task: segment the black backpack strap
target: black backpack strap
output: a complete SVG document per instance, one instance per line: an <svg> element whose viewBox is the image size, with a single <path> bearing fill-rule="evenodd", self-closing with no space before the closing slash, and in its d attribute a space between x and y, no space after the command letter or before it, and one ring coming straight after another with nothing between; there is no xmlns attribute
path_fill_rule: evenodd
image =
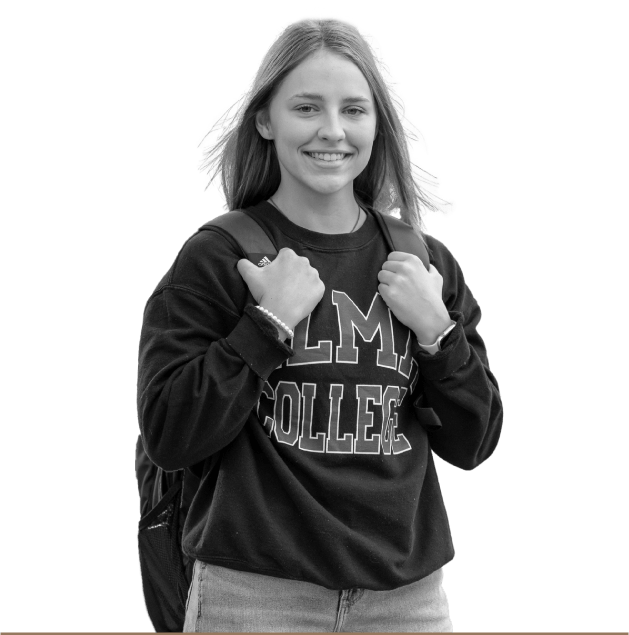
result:
<svg viewBox="0 0 629 635"><path fill-rule="evenodd" d="M413 228L399 219L376 211L375 216L386 239L393 251L398 251L413 254L420 258L426 269L430 269L429 256L427 248L423 241Z"/></svg>
<svg viewBox="0 0 629 635"><path fill-rule="evenodd" d="M269 237L257 221L247 214L239 210L233 210L217 217L202 226L199 230L218 228L229 234L240 246L251 262L261 267L269 264L277 256L277 250Z"/></svg>
<svg viewBox="0 0 629 635"><path fill-rule="evenodd" d="M261 267L271 263L277 254L277 250L264 230L254 218L239 210L233 210L217 217L202 226L199 230L218 228L230 235L240 246L251 262ZM409 253L418 256L426 268L429 269L429 257L427 249L423 241L411 226L392 216L375 211L375 217L389 245L391 250Z"/></svg>

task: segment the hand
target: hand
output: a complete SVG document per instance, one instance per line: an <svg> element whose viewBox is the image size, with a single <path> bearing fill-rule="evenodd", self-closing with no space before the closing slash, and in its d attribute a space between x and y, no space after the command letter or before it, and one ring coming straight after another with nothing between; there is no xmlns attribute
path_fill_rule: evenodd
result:
<svg viewBox="0 0 629 635"><path fill-rule="evenodd" d="M257 303L267 309L292 329L312 312L323 296L325 287L318 274L317 270L311 267L307 258L298 256L292 249L282 248L272 263L261 269L244 258L237 263L237 268Z"/></svg>
<svg viewBox="0 0 629 635"><path fill-rule="evenodd" d="M411 254L396 251L390 253L378 275L380 294L397 319L412 330L421 344L432 344L451 322L448 311L442 299L443 278L433 265L427 270L419 258Z"/></svg>

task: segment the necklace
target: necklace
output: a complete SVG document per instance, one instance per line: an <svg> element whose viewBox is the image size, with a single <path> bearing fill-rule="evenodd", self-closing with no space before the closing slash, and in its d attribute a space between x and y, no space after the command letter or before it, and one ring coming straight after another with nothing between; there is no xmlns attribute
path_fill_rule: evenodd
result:
<svg viewBox="0 0 629 635"><path fill-rule="evenodd" d="M352 228L349 233L350 233L354 232L357 226L360 219L360 213L361 209L357 202L358 210L357 218L356 220L353 227Z"/></svg>
<svg viewBox="0 0 629 635"><path fill-rule="evenodd" d="M361 209L357 202L357 217L355 222L352 228L349 233L353 233L355 230L359 222ZM284 213L275 202L271 196L268 200L277 210L285 216L286 216Z"/></svg>

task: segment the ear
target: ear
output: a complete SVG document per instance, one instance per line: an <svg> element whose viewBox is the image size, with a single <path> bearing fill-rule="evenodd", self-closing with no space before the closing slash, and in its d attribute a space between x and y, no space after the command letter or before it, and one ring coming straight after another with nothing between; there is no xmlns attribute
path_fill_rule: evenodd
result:
<svg viewBox="0 0 629 635"><path fill-rule="evenodd" d="M256 114L255 121L256 127L259 133L264 139L271 140L273 139L273 135L267 111L261 111Z"/></svg>

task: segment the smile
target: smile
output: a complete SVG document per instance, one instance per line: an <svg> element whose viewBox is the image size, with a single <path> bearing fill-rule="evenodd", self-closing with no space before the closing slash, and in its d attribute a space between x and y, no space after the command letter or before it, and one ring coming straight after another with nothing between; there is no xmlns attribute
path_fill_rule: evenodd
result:
<svg viewBox="0 0 629 635"><path fill-rule="evenodd" d="M310 152L306 152L307 155L317 160L327 162L338 162L352 155L345 153L332 153Z"/></svg>

